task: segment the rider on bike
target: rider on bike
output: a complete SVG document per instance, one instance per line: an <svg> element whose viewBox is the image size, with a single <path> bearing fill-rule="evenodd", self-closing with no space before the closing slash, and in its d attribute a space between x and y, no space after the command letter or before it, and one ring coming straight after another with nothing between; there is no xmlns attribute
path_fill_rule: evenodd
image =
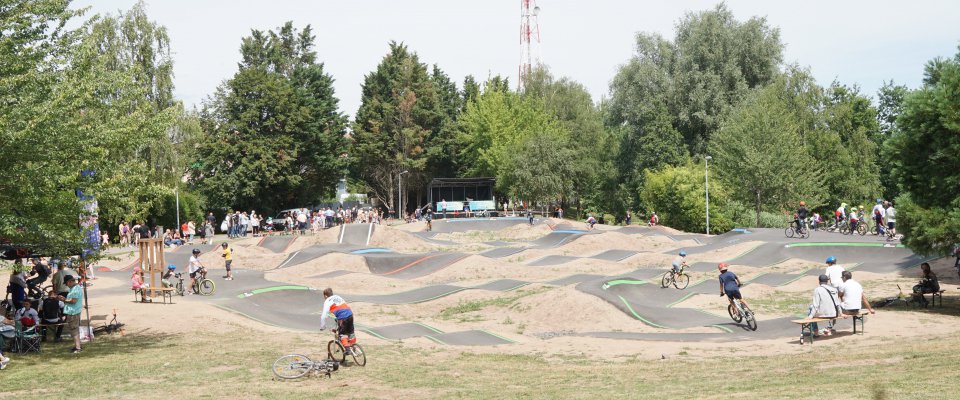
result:
<svg viewBox="0 0 960 400"><path fill-rule="evenodd" d="M162 287L168 288L173 286L172 280L174 276L176 266L170 263L167 267L166 272L163 274L161 279Z"/></svg>
<svg viewBox="0 0 960 400"><path fill-rule="evenodd" d="M835 215L835 217L836 227L839 228L842 222L846 220L846 211L847 203L841 203L840 207L836 210Z"/></svg>
<svg viewBox="0 0 960 400"><path fill-rule="evenodd" d="M685 258L687 254L685 251L681 250L676 258L672 262L672 270L674 274L679 274L683 268L687 267L687 262L686 264Z"/></svg>
<svg viewBox="0 0 960 400"><path fill-rule="evenodd" d="M39 295L39 288L47 279L51 273L51 269L49 265L45 263L39 258L32 258L33 265L32 269L28 275L37 275L34 277L26 280L29 291Z"/></svg>
<svg viewBox="0 0 960 400"><path fill-rule="evenodd" d="M326 322L328 314L333 313L337 323L337 328L333 330L337 333L341 343L344 347L347 355L350 351L350 346L356 343L356 339L354 329L354 323L353 312L343 298L338 295L334 295L331 288L327 288L323 290L324 299L323 308L321 314L320 329L326 329Z"/></svg>
<svg viewBox="0 0 960 400"><path fill-rule="evenodd" d="M190 257L188 269L189 274L190 278L190 288L194 288L198 277L202 277L205 273L204 267L198 258L201 253L199 249L196 248L192 250L192 256ZM193 290L187 290L187 294L192 294Z"/></svg>
<svg viewBox="0 0 960 400"><path fill-rule="evenodd" d="M850 227L849 232L853 233L857 231L857 226L859 222L860 218L857 209L853 206L849 214L850 222Z"/></svg>
<svg viewBox="0 0 960 400"><path fill-rule="evenodd" d="M801 224L805 224L808 213L804 200L799 202L799 207L796 213L794 222L798 231L803 227Z"/></svg>
<svg viewBox="0 0 960 400"><path fill-rule="evenodd" d="M720 296L726 295L731 306L734 298L740 300L744 307L748 309L750 308L747 303L743 299L739 289L741 285L738 277L732 272L728 271L729 264L722 262L717 266L720 273L719 278L721 291Z"/></svg>

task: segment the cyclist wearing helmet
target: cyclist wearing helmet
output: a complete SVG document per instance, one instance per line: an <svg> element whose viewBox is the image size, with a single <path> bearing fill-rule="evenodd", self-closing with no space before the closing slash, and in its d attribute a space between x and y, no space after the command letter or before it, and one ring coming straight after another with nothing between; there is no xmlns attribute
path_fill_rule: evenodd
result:
<svg viewBox="0 0 960 400"><path fill-rule="evenodd" d="M686 252L681 250L676 258L672 261L672 265L673 271L676 274L680 273L681 269L687 266L685 259L686 255Z"/></svg>
<svg viewBox="0 0 960 400"><path fill-rule="evenodd" d="M835 217L836 226L838 229L842 221L846 219L846 211L847 203L841 203L840 207L836 210L835 215L836 219Z"/></svg>
<svg viewBox="0 0 960 400"><path fill-rule="evenodd" d="M832 287L837 288L842 282L842 273L846 270L841 266L836 264L837 260L835 257L831 256L826 259L827 266L825 273L829 279L829 283Z"/></svg>
<svg viewBox="0 0 960 400"><path fill-rule="evenodd" d="M744 301L739 289L741 285L738 277L732 272L728 271L728 264L722 262L717 266L720 273L719 278L721 291L720 296L726 295L731 306L733 304L733 298L739 299L744 306L748 309L750 308L746 301Z"/></svg>
<svg viewBox="0 0 960 400"><path fill-rule="evenodd" d="M872 215L875 222L876 228L876 233L878 236L882 234L883 230L883 220L885 216L885 210L882 204L882 199L877 198L876 205L872 208Z"/></svg>
<svg viewBox="0 0 960 400"><path fill-rule="evenodd" d="M199 255L201 254L200 250L196 248L192 250L192 255L189 261L188 271L190 278L190 288L193 288L196 282L197 275L202 275L206 272L204 272L204 267L199 259ZM192 290L187 290L187 294L192 294Z"/></svg>
<svg viewBox="0 0 960 400"><path fill-rule="evenodd" d="M805 206L805 202L800 200L799 207L796 213L795 220L794 222L798 230L802 227L801 223L805 223L808 214L808 210Z"/></svg>
<svg viewBox="0 0 960 400"><path fill-rule="evenodd" d="M167 266L166 272L163 275L161 280L163 288L168 288L173 286L172 281L175 272L176 266L172 264Z"/></svg>
<svg viewBox="0 0 960 400"><path fill-rule="evenodd" d="M859 222L860 218L859 217L857 208L852 206L849 214L850 222L850 229L849 231L851 234L857 231L857 226Z"/></svg>
<svg viewBox="0 0 960 400"><path fill-rule="evenodd" d="M353 313L349 306L341 296L333 294L332 288L327 288L323 290L324 301L321 313L320 328L326 330L326 323L328 315L332 313L336 321L337 327L334 329L337 333L342 345L345 347L348 354L351 346L356 343Z"/></svg>

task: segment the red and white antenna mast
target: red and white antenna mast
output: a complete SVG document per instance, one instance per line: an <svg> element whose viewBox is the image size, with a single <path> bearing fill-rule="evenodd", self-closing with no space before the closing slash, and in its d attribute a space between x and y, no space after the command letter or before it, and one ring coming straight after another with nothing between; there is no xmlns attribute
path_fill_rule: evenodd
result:
<svg viewBox="0 0 960 400"><path fill-rule="evenodd" d="M541 8L536 4L536 0L521 0L521 59L519 67L518 82L518 91L522 90L528 75L532 72L533 68L535 62L539 63L539 57L534 55L533 43L536 42L536 51L539 51L540 39L540 33L537 18Z"/></svg>

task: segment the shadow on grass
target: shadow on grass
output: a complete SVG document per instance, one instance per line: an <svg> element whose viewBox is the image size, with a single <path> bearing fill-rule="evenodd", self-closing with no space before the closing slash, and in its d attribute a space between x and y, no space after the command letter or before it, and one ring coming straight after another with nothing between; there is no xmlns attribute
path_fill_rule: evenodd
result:
<svg viewBox="0 0 960 400"><path fill-rule="evenodd" d="M61 342L54 342L50 339L40 344L41 352L15 353L4 353L14 359L16 364L11 364L13 370L71 363L75 360L84 360L88 362L95 359L134 354L155 348L164 348L176 335L156 332L152 332L148 329L136 332L125 332L123 336L118 333L96 336L92 342L82 343L82 352L77 354L70 353L75 342L66 336Z"/></svg>

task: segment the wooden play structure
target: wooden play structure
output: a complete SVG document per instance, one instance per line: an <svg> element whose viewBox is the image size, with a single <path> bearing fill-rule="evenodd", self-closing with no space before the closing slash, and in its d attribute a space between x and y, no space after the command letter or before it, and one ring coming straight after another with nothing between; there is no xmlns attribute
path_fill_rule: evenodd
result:
<svg viewBox="0 0 960 400"><path fill-rule="evenodd" d="M164 256L164 244L162 238L153 238L151 239L140 239L138 243L140 255L139 262L141 273L144 283L148 285L142 289L142 295L152 299L159 295L165 304L169 300L172 304L172 298L173 288L164 288L162 282L165 265ZM141 293L135 290L135 297Z"/></svg>

